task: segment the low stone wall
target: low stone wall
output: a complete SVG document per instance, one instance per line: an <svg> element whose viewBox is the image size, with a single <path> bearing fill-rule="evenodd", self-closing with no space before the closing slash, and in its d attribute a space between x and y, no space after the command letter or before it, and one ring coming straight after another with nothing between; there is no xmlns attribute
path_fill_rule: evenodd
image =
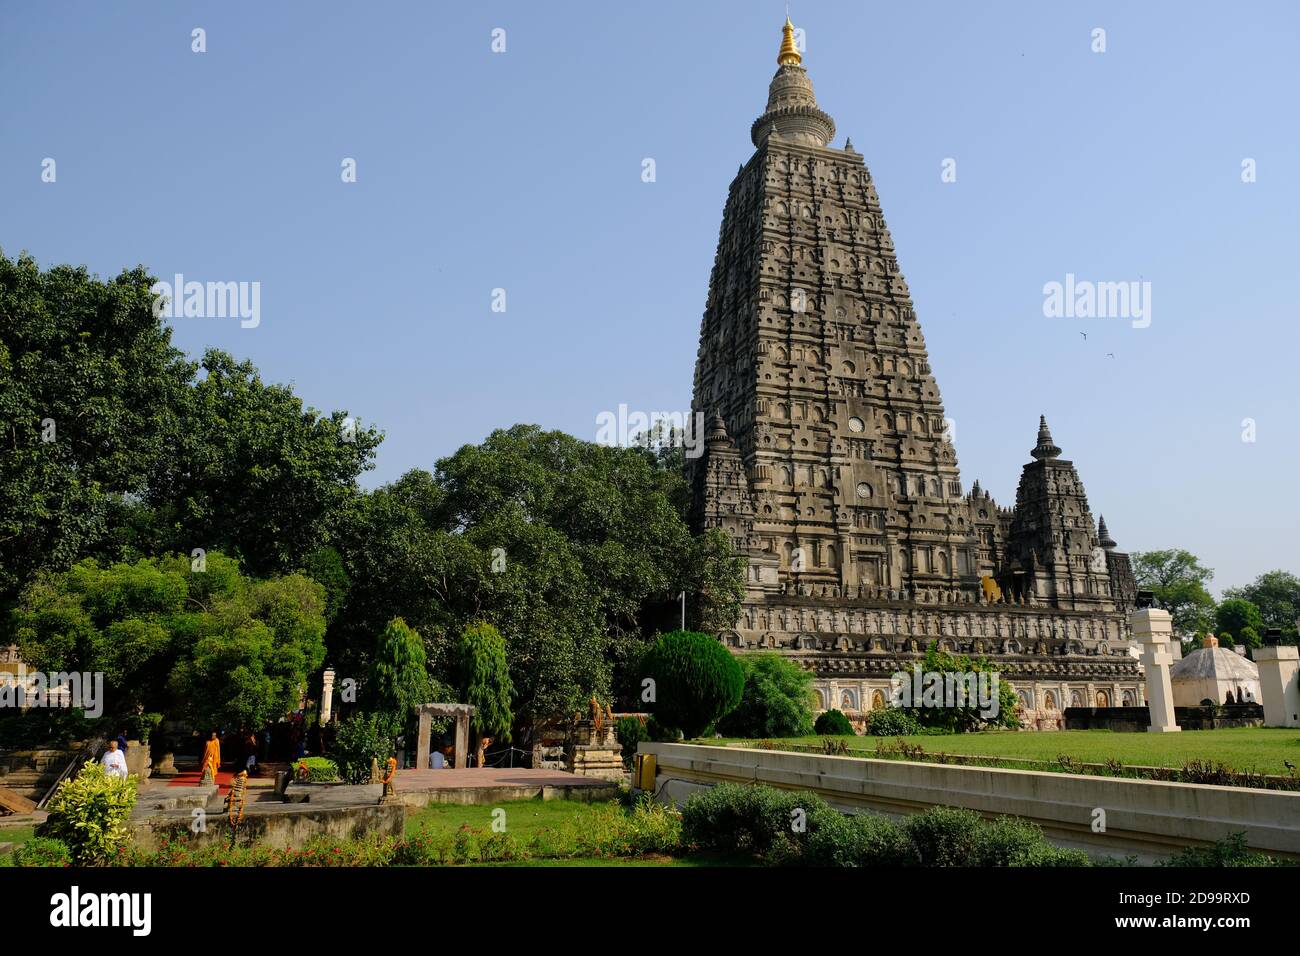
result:
<svg viewBox="0 0 1300 956"><path fill-rule="evenodd" d="M1037 823L1053 842L1098 854L1152 861L1189 846L1208 844L1241 831L1251 847L1277 856L1300 857L1300 793L1068 774L805 754L783 751L642 742L638 751L656 755L655 798L681 806L694 791L721 783L760 783L785 789L810 790L844 813L876 812L899 818L939 805L969 808L989 817L1012 815ZM1093 832L1098 808L1105 813L1105 832Z"/></svg>
<svg viewBox="0 0 1300 956"><path fill-rule="evenodd" d="M520 785L445 787L419 790L399 790L398 795L404 805L417 810L432 804L479 805L495 805L503 802L534 799L543 800L553 800L558 799L585 802L597 802L612 799L618 796L619 788L617 784L611 783L607 786L577 785L573 786L533 785Z"/></svg>
<svg viewBox="0 0 1300 956"><path fill-rule="evenodd" d="M327 836L339 839L358 839L375 835L399 837L403 835L405 822L405 807L399 803L356 806L317 806L310 804L267 804L249 808L237 829L236 844L242 846L258 843L276 849L299 848L315 837ZM204 832L192 833L192 812L186 810L159 814L130 823L136 846L147 852L157 851L162 838L192 846L230 845L231 826L224 811L207 812Z"/></svg>
<svg viewBox="0 0 1300 956"><path fill-rule="evenodd" d="M1176 724L1184 730L1206 730L1230 727L1252 727L1263 726L1264 716L1262 704L1243 704L1214 707L1174 707ZM1151 721L1148 707L1079 708L1071 707L1064 710L1065 730L1101 729L1119 732L1146 732Z"/></svg>

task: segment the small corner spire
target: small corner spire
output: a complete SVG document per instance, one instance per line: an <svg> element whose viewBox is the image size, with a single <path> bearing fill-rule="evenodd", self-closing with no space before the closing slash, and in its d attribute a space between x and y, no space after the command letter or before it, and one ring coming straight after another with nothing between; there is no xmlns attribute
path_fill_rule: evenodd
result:
<svg viewBox="0 0 1300 956"><path fill-rule="evenodd" d="M1099 543L1102 548L1106 550L1111 550L1117 547L1117 543L1110 535L1107 528L1104 516L1099 516L1098 533Z"/></svg>

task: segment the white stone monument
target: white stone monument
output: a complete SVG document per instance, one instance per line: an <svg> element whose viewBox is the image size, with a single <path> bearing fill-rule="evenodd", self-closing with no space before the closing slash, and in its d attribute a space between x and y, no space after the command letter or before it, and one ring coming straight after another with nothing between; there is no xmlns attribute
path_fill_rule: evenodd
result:
<svg viewBox="0 0 1300 956"><path fill-rule="evenodd" d="M1266 726L1300 727L1300 647L1283 645L1255 648L1254 655L1259 673L1259 679Z"/></svg>
<svg viewBox="0 0 1300 956"><path fill-rule="evenodd" d="M320 709L320 723L322 727L330 723L332 716L332 705L333 689L336 675L334 669L326 669L323 674L323 680L322 697Z"/></svg>
<svg viewBox="0 0 1300 956"><path fill-rule="evenodd" d="M1172 618L1168 611L1155 608L1144 608L1134 612L1130 618L1133 637L1143 648L1142 663L1145 675L1146 693L1151 721L1148 732L1180 732L1175 719L1169 668L1173 658L1169 648L1172 631Z"/></svg>

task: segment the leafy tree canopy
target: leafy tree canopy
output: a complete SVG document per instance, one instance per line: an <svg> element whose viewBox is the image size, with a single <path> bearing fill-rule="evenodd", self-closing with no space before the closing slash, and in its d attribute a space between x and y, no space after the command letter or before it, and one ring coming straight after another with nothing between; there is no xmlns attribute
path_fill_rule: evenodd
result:
<svg viewBox="0 0 1300 956"><path fill-rule="evenodd" d="M1183 549L1166 550L1136 553L1132 555L1134 573L1139 588L1151 590L1162 608L1170 612L1175 632L1184 635L1206 630L1212 622L1215 603L1207 588L1208 583L1213 577L1213 570L1202 566L1196 556Z"/></svg>
<svg viewBox="0 0 1300 956"><path fill-rule="evenodd" d="M33 667L49 672L103 672L107 714L130 714L144 707L187 717L200 726L258 726L292 711L309 674L321 666L324 654L323 589L300 573L262 581L243 576L237 561L215 552L206 556L206 570L194 571L188 558L176 556L103 566L88 558L64 573L45 572L23 594L12 618L23 657Z"/></svg>
<svg viewBox="0 0 1300 956"><path fill-rule="evenodd" d="M1281 570L1274 570L1261 575L1252 583L1240 588L1225 589L1225 598L1246 600L1257 606L1264 628L1281 628L1284 643L1297 643L1297 619L1300 615L1300 576Z"/></svg>
<svg viewBox="0 0 1300 956"><path fill-rule="evenodd" d="M1220 640L1226 635L1232 637L1238 642L1254 646L1249 639L1251 635L1258 636L1262 626L1262 620L1259 609L1251 602L1243 598L1228 598L1219 604L1216 610L1215 623Z"/></svg>
<svg viewBox="0 0 1300 956"><path fill-rule="evenodd" d="M355 479L371 466L381 435L339 411L326 416L304 406L288 387L263 383L252 365L213 349L193 364L171 342L171 329L153 314L152 277L140 266L105 282L82 268L59 266L44 271L27 255L12 261L0 253L0 479L0 606L11 603L40 570L62 571L84 557L127 560L201 548L237 556L250 571L259 575L294 571L333 536L359 498Z"/></svg>
<svg viewBox="0 0 1300 956"><path fill-rule="evenodd" d="M814 731L812 673L791 660L774 653L740 654L737 658L744 673L744 687L739 705L719 721L718 728L724 735L756 738L806 736Z"/></svg>
<svg viewBox="0 0 1300 956"><path fill-rule="evenodd" d="M737 596L744 569L718 537L691 539L682 510L684 478L662 469L647 450L605 447L527 425L517 425L440 461L435 474L415 470L366 497L339 547L352 587L330 640L343 669L363 669L382 623L397 612L424 635L430 665L437 674L452 675L457 665L451 641L468 625L481 620L494 625L505 640L518 716L529 717L584 711L592 694L605 701L614 694L616 669L629 675L654 632L678 618L677 595L684 590L692 597L691 616L698 619L702 606L718 620L717 606Z"/></svg>
<svg viewBox="0 0 1300 956"><path fill-rule="evenodd" d="M0 254L0 469L0 603L8 601L43 568L62 568L103 546L126 508L125 496L144 492L150 469L179 430L176 412L196 368L171 343L171 332L152 315L151 277L139 267L104 283L81 268L59 266L43 272L29 255L12 260Z"/></svg>

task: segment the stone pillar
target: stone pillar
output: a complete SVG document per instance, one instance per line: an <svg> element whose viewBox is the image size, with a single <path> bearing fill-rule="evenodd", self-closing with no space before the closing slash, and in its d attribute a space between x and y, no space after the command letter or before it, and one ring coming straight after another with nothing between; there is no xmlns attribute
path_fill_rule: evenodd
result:
<svg viewBox="0 0 1300 956"><path fill-rule="evenodd" d="M416 770L427 770L429 766L431 739L431 715L421 708L418 715Z"/></svg>
<svg viewBox="0 0 1300 956"><path fill-rule="evenodd" d="M1151 732L1176 732L1181 730L1176 724L1169 673L1172 656L1169 650L1169 643L1172 633L1172 618L1168 611L1154 608L1136 610L1130 617L1133 636L1143 648L1142 662L1145 673L1145 684L1149 705L1151 724L1147 729Z"/></svg>
<svg viewBox="0 0 1300 956"><path fill-rule="evenodd" d="M1291 727L1300 727L1300 649L1295 646L1256 647L1253 655L1259 671L1259 679L1266 726Z"/></svg>
<svg viewBox="0 0 1300 956"><path fill-rule="evenodd" d="M461 712L457 714L456 719L454 754L454 767L459 770L468 766L469 724L469 714Z"/></svg>
<svg viewBox="0 0 1300 956"><path fill-rule="evenodd" d="M322 697L320 707L320 723L322 727L330 723L332 716L332 699L335 676L334 670L326 669L323 675L323 682Z"/></svg>

